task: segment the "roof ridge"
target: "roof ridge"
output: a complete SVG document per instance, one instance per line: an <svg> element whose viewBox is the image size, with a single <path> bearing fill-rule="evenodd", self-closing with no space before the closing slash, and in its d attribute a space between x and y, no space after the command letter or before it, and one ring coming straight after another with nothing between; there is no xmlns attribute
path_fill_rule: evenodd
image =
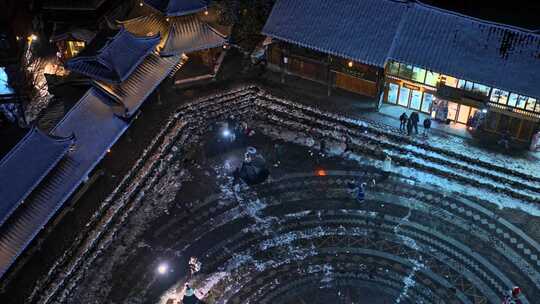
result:
<svg viewBox="0 0 540 304"><path fill-rule="evenodd" d="M21 140L0 160L0 168L14 155L34 133L36 133L47 138L49 138L56 142L62 142L71 140L74 138L73 136L65 137L48 134L42 131L34 124Z"/></svg>
<svg viewBox="0 0 540 304"><path fill-rule="evenodd" d="M417 7L425 9L434 10L440 13L445 14L451 15L484 24L503 28L509 30L520 32L526 34L531 34L535 35L540 38L540 29L533 30L517 26L507 24L488 20L480 18L449 10L431 5L424 3L420 0L412 0ZM389 0L394 1L396 0Z"/></svg>

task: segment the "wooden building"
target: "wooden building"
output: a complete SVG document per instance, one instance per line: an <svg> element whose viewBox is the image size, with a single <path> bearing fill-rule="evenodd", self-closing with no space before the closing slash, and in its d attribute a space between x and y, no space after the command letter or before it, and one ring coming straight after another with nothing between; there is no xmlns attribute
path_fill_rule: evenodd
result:
<svg viewBox="0 0 540 304"><path fill-rule="evenodd" d="M476 134L491 134L497 137L509 131L516 142L527 144L539 129L540 113L540 72L540 34L523 29L478 19L412 1L376 0L350 1L308 1L278 0L262 32L274 42L267 47L267 59L270 69L286 74L291 74L326 85L330 94L332 89L337 88L371 97L378 101L425 113L440 121L464 125Z"/></svg>

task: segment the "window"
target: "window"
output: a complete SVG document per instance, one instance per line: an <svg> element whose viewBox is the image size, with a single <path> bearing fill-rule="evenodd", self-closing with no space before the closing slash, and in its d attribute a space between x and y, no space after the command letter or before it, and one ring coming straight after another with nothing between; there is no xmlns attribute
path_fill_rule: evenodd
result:
<svg viewBox="0 0 540 304"><path fill-rule="evenodd" d="M394 83L389 83L389 87L388 91L387 100L389 103L393 103L396 104L397 102L398 95L399 85L398 85Z"/></svg>
<svg viewBox="0 0 540 304"><path fill-rule="evenodd" d="M517 100L517 104L516 107L523 109L525 108L527 101L528 98L526 96L520 95L519 95Z"/></svg>
<svg viewBox="0 0 540 304"><path fill-rule="evenodd" d="M527 102L526 109L526 110L530 111L534 111L535 103L536 103L536 99L532 98L529 97Z"/></svg>
<svg viewBox="0 0 540 304"><path fill-rule="evenodd" d="M412 79L413 73L413 67L412 65L400 64L399 76L408 79Z"/></svg>
<svg viewBox="0 0 540 304"><path fill-rule="evenodd" d="M448 86L456 88L458 83L458 79L450 76L445 75L445 85Z"/></svg>
<svg viewBox="0 0 540 304"><path fill-rule="evenodd" d="M473 91L480 94L485 96L489 96L490 87L488 86L483 85L475 83L474 83L473 87Z"/></svg>
<svg viewBox="0 0 540 304"><path fill-rule="evenodd" d="M394 75L398 75L399 67L399 63L394 61L390 61L388 64L387 68L387 72L390 74Z"/></svg>
<svg viewBox="0 0 540 304"><path fill-rule="evenodd" d="M459 79L458 84L458 88L461 89L465 89L465 85L466 81L461 79Z"/></svg>
<svg viewBox="0 0 540 304"><path fill-rule="evenodd" d="M501 104L506 104L507 102L508 97L508 93L509 92L494 88L492 91L492 93L490 99L493 102L497 102Z"/></svg>
<svg viewBox="0 0 540 304"><path fill-rule="evenodd" d="M73 57L77 55L85 46L85 42L81 41L69 41L67 42L68 48L68 53L69 57Z"/></svg>
<svg viewBox="0 0 540 304"><path fill-rule="evenodd" d="M469 81L466 81L465 88L465 90L470 91L474 90L473 89L473 83Z"/></svg>
<svg viewBox="0 0 540 304"><path fill-rule="evenodd" d="M495 103L497 103L500 96L500 90L495 88L492 91L490 98L490 102L491 101Z"/></svg>
<svg viewBox="0 0 540 304"><path fill-rule="evenodd" d="M410 104L410 108L417 110L420 110L422 96L422 92L417 90L412 90L412 92Z"/></svg>
<svg viewBox="0 0 540 304"><path fill-rule="evenodd" d="M429 93L425 92L423 95L423 100L421 108L421 111L425 113L430 113L433 100L433 95Z"/></svg>
<svg viewBox="0 0 540 304"><path fill-rule="evenodd" d="M405 87L401 87L400 90L399 95L398 104L406 107L408 106L408 102L410 93L410 89L409 89Z"/></svg>
<svg viewBox="0 0 540 304"><path fill-rule="evenodd" d="M517 97L518 95L514 93L511 93L509 98L508 101L508 106L515 107L517 103Z"/></svg>
<svg viewBox="0 0 540 304"><path fill-rule="evenodd" d="M414 67L413 70L412 80L419 82L424 83L425 78L426 74L426 71L427 70L416 67Z"/></svg>
<svg viewBox="0 0 540 304"><path fill-rule="evenodd" d="M426 76L426 78L425 83L428 85L436 87L438 82L439 76L439 74L431 71L427 71Z"/></svg>
<svg viewBox="0 0 540 304"><path fill-rule="evenodd" d="M501 89L501 94L499 98L499 103L504 104L506 104L508 99L508 94L510 94L506 91L502 91Z"/></svg>

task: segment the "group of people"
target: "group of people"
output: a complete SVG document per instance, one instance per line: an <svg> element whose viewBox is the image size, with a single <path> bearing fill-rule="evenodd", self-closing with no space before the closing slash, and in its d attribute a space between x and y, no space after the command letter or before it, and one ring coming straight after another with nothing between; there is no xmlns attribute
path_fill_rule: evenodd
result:
<svg viewBox="0 0 540 304"><path fill-rule="evenodd" d="M406 112L403 112L401 116L399 117L400 121L400 130L403 131L407 130L407 135L411 136L414 128L415 133L418 134L418 124L420 120L420 118L418 112L414 112L410 114L410 118L409 115L408 117ZM424 129L423 130L423 135L426 136L428 135L428 132L431 127L431 119L428 117L424 119L423 124Z"/></svg>

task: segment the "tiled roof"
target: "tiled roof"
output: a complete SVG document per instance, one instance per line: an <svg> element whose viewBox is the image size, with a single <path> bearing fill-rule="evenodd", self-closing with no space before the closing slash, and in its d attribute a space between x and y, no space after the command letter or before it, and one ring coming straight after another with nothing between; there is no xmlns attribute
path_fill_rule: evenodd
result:
<svg viewBox="0 0 540 304"><path fill-rule="evenodd" d="M129 117L136 112L145 100L180 61L180 55L164 57L152 54L145 59L131 76L122 83L118 85L112 85L100 82L97 82L98 86L113 97L127 108Z"/></svg>
<svg viewBox="0 0 540 304"><path fill-rule="evenodd" d="M64 138L56 138L48 136L34 126L7 155L0 160L0 226L5 222L15 209L19 206L66 153L71 145L75 140L71 134Z"/></svg>
<svg viewBox="0 0 540 304"><path fill-rule="evenodd" d="M166 42L161 51L161 55L172 55L185 53L222 46L227 42L226 38L212 27L206 23L201 21L197 16L191 15L192 16L175 17L170 20L171 25L168 33Z"/></svg>
<svg viewBox="0 0 540 304"><path fill-rule="evenodd" d="M209 1L207 0L143 0L149 6L168 16L181 16L195 13L203 10L207 8Z"/></svg>
<svg viewBox="0 0 540 304"><path fill-rule="evenodd" d="M540 40L540 35L529 31L501 25L465 16L420 4L416 4L405 16L400 30L396 36L395 46L387 57L391 59L420 66L456 77L535 97L540 97Z"/></svg>
<svg viewBox="0 0 540 304"><path fill-rule="evenodd" d="M47 177L30 195L22 206L17 209L9 219L9 224L0 228L0 277L4 274L35 236L84 180L96 165L128 127L128 121L119 117L125 115L123 104L129 109L129 116L138 109L149 95L179 62L181 56L160 57L152 53L139 66L126 81L119 86L111 86L103 83L101 89L111 89L109 93L119 99L113 99L98 88L90 88L79 101L51 131L52 136L65 137L73 133L77 139L77 143L74 149L67 154ZM41 143L33 142L32 149L43 149ZM48 165L52 165L50 161L43 162ZM20 167L26 162L18 162Z"/></svg>
<svg viewBox="0 0 540 304"><path fill-rule="evenodd" d="M69 60L66 64L67 68L90 77L96 79L111 83L119 83L125 80L145 57L153 51L160 40L159 34L146 37L138 37L123 28L121 28L116 35L106 40L103 46L92 46L92 44L97 44L102 43L103 39L96 39L78 56Z"/></svg>
<svg viewBox="0 0 540 304"><path fill-rule="evenodd" d="M364 63L377 66L383 66L399 25L399 21L404 13L403 4L398 2L381 0L334 0L330 1L322 0L303 1L293 0L278 0L275 4L266 24L263 29L263 33L274 38L296 44L322 52L331 54Z"/></svg>
<svg viewBox="0 0 540 304"><path fill-rule="evenodd" d="M285 0L277 0L270 16L262 32L271 37L330 54L381 67L391 59L419 66L456 77L535 97L540 97L540 53L540 34L531 31L485 21L436 8L417 2L390 0L365 0L359 1L337 0L332 1L318 0L307 1Z"/></svg>
<svg viewBox="0 0 540 304"><path fill-rule="evenodd" d="M217 47L224 45L227 41L226 37L206 23L202 21L199 17L194 15L175 17L170 17L168 22L163 16L155 14L143 16L128 20L121 23L127 30L137 35L144 35L160 33L163 38L159 46L160 54L166 56L175 55L179 55L199 50Z"/></svg>
<svg viewBox="0 0 540 304"><path fill-rule="evenodd" d="M0 229L0 277L8 270L11 265L42 228L70 196L87 177L108 150L128 127L128 123L117 117L117 113L121 113L121 106L115 106L113 101L97 89L91 88L68 113L52 131L53 136L64 137L74 134L77 139L76 147L67 154L28 197L22 205L14 211L6 223ZM43 150L43 144L32 145L33 150ZM52 162L48 161L45 165L50 166ZM28 165L25 170L29 170Z"/></svg>

